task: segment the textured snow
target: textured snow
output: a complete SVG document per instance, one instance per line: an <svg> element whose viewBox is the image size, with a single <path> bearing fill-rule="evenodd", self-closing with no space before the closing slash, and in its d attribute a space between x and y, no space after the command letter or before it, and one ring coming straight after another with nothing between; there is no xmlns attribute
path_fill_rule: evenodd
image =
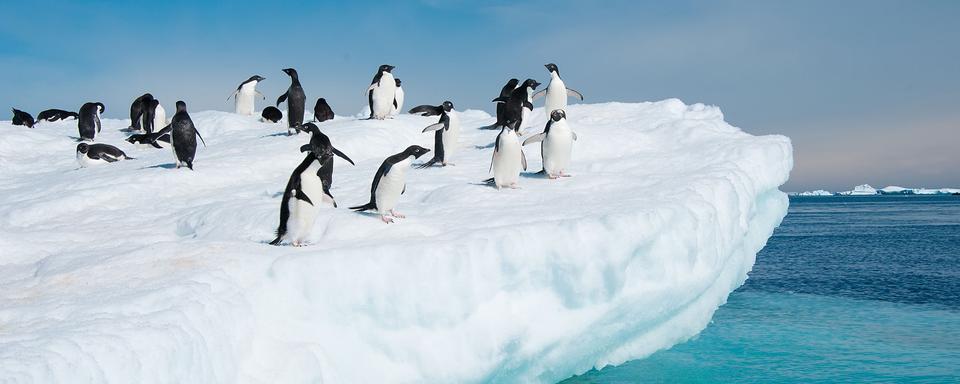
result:
<svg viewBox="0 0 960 384"><path fill-rule="evenodd" d="M569 123L578 136L568 179L520 178L522 189L499 191L478 183L487 177L495 132L472 129L494 123L483 111L463 111L462 148L453 167L408 170L407 189L397 209L409 217L389 226L373 216L324 207L307 248L267 246L276 228L282 187L302 156L297 150L309 137L283 135L285 124L259 123L255 117L212 111L190 113L208 146L199 146L194 171L174 169L171 151L135 147L123 141L127 120L106 120L97 140L118 146L136 159L79 170L74 155L76 122L46 123L34 129L0 124L0 382L216 383L555 382L589 369L643 357L700 333L729 293L744 282L757 254L787 211L787 196L778 190L792 168L792 144L783 136L753 136L725 123L719 108L668 100L656 103L572 105L567 108ZM370 180L383 158L415 143L432 148L433 135L419 132L437 119L403 114L383 122L341 117L319 124L335 145L357 162L355 167L337 159L332 190L341 207L368 201ZM527 146L531 171L540 170L539 146ZM533 111L530 124L538 130L545 124L544 111Z"/></svg>

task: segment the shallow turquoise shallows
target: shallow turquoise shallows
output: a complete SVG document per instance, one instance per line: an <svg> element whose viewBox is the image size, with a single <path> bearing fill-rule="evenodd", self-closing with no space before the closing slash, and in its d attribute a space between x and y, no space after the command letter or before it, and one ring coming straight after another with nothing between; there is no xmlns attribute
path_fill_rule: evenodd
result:
<svg viewBox="0 0 960 384"><path fill-rule="evenodd" d="M728 303L718 310L710 326L695 339L645 358L569 379L563 384L582 383L711 382L904 382L960 383L960 196L880 196L876 197L826 197L792 198L789 214L759 256L746 284L730 296Z"/></svg>

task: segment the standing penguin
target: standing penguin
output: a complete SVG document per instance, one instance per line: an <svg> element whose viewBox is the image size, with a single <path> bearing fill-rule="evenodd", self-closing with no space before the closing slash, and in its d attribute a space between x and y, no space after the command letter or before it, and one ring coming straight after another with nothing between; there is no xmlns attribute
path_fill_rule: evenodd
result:
<svg viewBox="0 0 960 384"><path fill-rule="evenodd" d="M344 154L332 146L328 137L321 132L314 123L306 123L303 130L313 133L310 142L301 147L301 152L307 153L304 159L295 169L291 175L285 188L280 209L280 221L276 234L276 239L272 241L270 245L279 245L284 242L289 242L296 246L301 246L309 236L319 210L319 204L323 202L338 207L330 191L332 183L333 161L333 156L336 155L353 164L352 160Z"/></svg>
<svg viewBox="0 0 960 384"><path fill-rule="evenodd" d="M375 119L382 120L387 118L395 106L396 82L391 71L396 67L384 64L380 66L371 83L367 90L370 113L370 118Z"/></svg>
<svg viewBox="0 0 960 384"><path fill-rule="evenodd" d="M123 151L111 145L105 144L95 144L79 143L76 149L76 154L78 162L82 167L115 162L121 160L129 160L136 159L126 155Z"/></svg>
<svg viewBox="0 0 960 384"><path fill-rule="evenodd" d="M558 68L555 64L550 63L545 65L551 75L551 80L548 86L544 89L533 94L535 99L545 95L545 111L548 119L551 117L552 111L565 109L567 105L567 97L575 97L583 101L584 97L577 91L566 87L560 76Z"/></svg>
<svg viewBox="0 0 960 384"><path fill-rule="evenodd" d="M81 140L93 141L96 134L100 132L101 128L101 123L100 116L105 110L104 104L99 102L93 103L89 102L82 105L79 111L78 126L79 135Z"/></svg>
<svg viewBox="0 0 960 384"><path fill-rule="evenodd" d="M155 107L160 103L153 103L158 100L152 97L143 99L143 105L141 109L141 126L144 132L148 134L153 133L155 129ZM162 128L163 126L159 127Z"/></svg>
<svg viewBox="0 0 960 384"><path fill-rule="evenodd" d="M439 121L423 129L423 133L435 131L434 150L433 148L434 155L432 159L420 165L419 168L424 168L429 167L439 162L441 166L454 165L450 161L453 155L458 148L458 144L460 131L460 121L458 113L454 109L453 103L449 101L445 101L440 106L421 105L410 110L409 113L414 114L418 113L422 116L430 116L439 115Z"/></svg>
<svg viewBox="0 0 960 384"><path fill-rule="evenodd" d="M131 105L130 112L131 126L128 128L135 131L143 131L140 118L145 105L144 100L154 99L150 93L146 93L135 99Z"/></svg>
<svg viewBox="0 0 960 384"><path fill-rule="evenodd" d="M255 74L240 84L237 89L227 100L231 97L235 97L235 110L237 114L250 116L254 114L255 102L255 96L258 95L263 99L266 97L256 90L257 83L265 79L265 78Z"/></svg>
<svg viewBox="0 0 960 384"><path fill-rule="evenodd" d="M332 109L324 98L318 98L314 108L314 122L321 122L333 119L334 117L334 113Z"/></svg>
<svg viewBox="0 0 960 384"><path fill-rule="evenodd" d="M36 121L38 123L42 121L54 122L60 120L65 120L71 117L75 119L79 118L79 114L75 112L71 112L59 109L49 109L43 111L38 114Z"/></svg>
<svg viewBox="0 0 960 384"><path fill-rule="evenodd" d="M527 163L522 148L517 131L519 127L519 121L512 120L502 127L501 131L498 135L496 140L490 169L494 174L493 180L494 184L498 190L503 187L518 188L519 175L522 170L527 170Z"/></svg>
<svg viewBox="0 0 960 384"><path fill-rule="evenodd" d="M508 99L513 91L519 85L519 80L515 78L511 78L502 88L498 98ZM496 101L496 115L497 121L506 121L506 118L504 116L504 110L506 101ZM491 128L492 130L495 126Z"/></svg>
<svg viewBox="0 0 960 384"><path fill-rule="evenodd" d="M306 97L299 80L297 71L292 68L287 68L282 71L291 77L291 84L287 92L280 96L275 104L277 106L286 100L288 109L287 115L288 119L288 136L295 133L299 134L304 118Z"/></svg>
<svg viewBox="0 0 960 384"><path fill-rule="evenodd" d="M567 122L564 110L554 110L551 114L542 133L539 133L528 138L523 143L524 146L531 143L542 142L541 147L541 151L543 170L542 172L547 174L550 179L555 179L559 177L567 177L571 176L564 172L569 163L571 156L573 141L577 140L577 134L572 131Z"/></svg>
<svg viewBox="0 0 960 384"><path fill-rule="evenodd" d="M167 126L166 114L165 110L157 99L153 99L149 106L153 112L154 116L153 123L153 129L156 130Z"/></svg>
<svg viewBox="0 0 960 384"><path fill-rule="evenodd" d="M394 107L392 113L393 115L399 114L402 110L404 102L404 92L401 86L401 81L399 78L395 78L396 87L395 96Z"/></svg>
<svg viewBox="0 0 960 384"><path fill-rule="evenodd" d="M17 125L27 126L29 128L33 128L35 121L32 115L26 112L13 108L12 109L13 113L12 124Z"/></svg>
<svg viewBox="0 0 960 384"><path fill-rule="evenodd" d="M502 117L498 115L498 119L493 128L505 127L510 123L516 123L515 129L519 130L521 128L524 115L524 108L532 111L533 105L529 100L531 92L541 84L532 79L526 79L520 86L511 91L510 95L506 97L502 96L492 100L495 102L503 102L503 110Z"/></svg>
<svg viewBox="0 0 960 384"><path fill-rule="evenodd" d="M413 159L418 158L431 150L416 145L412 145L400 153L387 157L378 169L372 183L370 201L366 204L349 208L357 211L376 210L381 215L381 220L387 223L392 223L394 218L404 218L405 216L394 211L400 196L406 190L405 174Z"/></svg>
<svg viewBox="0 0 960 384"><path fill-rule="evenodd" d="M196 138L199 136L205 147L205 143L197 130L188 113L185 102L181 101L177 101L176 106L177 110L171 121L171 145L173 149L177 168L184 166L192 170L193 161L196 151Z"/></svg>

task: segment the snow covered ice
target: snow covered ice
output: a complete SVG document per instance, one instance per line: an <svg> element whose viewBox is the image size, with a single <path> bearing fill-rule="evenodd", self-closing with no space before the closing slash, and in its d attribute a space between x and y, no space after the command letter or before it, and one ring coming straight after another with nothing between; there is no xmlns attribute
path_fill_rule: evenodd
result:
<svg viewBox="0 0 960 384"><path fill-rule="evenodd" d="M408 216L392 225L342 207L366 203L373 175L383 158L415 143L431 149L434 135L419 132L437 118L403 115L382 122L341 117L319 124L335 146L356 161L356 167L336 158L332 192L341 208L323 208L307 248L267 246L274 237L283 188L309 136L284 136L285 124L259 123L258 117L211 111L190 113L208 146L199 146L194 171L173 169L171 150L139 148L123 141L127 121L106 119L97 141L116 145L136 159L79 170L75 157L76 121L42 123L33 130L0 121L0 382L366 383L371 382L555 382L590 369L646 356L697 335L732 291L744 282L758 252L787 211L787 196L778 190L792 168L792 144L783 136L752 136L724 122L719 108L670 100L655 103L570 105L566 111L576 134L569 179L520 178L521 189L498 191L479 182L487 178L495 132L473 129L495 121L482 111L462 111L461 149L451 167L407 170L407 189L397 209ZM539 145L525 148L532 172L540 168ZM528 136L545 125L544 111L533 111Z"/></svg>

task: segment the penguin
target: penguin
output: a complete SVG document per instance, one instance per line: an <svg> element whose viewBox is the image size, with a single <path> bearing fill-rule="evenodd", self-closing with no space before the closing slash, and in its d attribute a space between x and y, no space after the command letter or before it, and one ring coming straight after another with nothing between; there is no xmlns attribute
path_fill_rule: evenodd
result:
<svg viewBox="0 0 960 384"><path fill-rule="evenodd" d="M131 105L130 109L130 113L131 125L128 129L136 131L142 131L141 121L140 117L142 113L144 106L144 99L153 99L153 97L150 93L146 93L135 99Z"/></svg>
<svg viewBox="0 0 960 384"><path fill-rule="evenodd" d="M276 245L288 242L295 246L301 246L309 236L319 210L320 203L328 203L336 209L337 205L330 191L332 183L333 161L333 155L339 156L354 165L350 158L332 146L328 137L322 133L316 125L311 123L304 124L304 130L312 134L310 142L301 147L301 152L306 152L305 158L293 171L285 188L280 209L280 221L276 234L276 238L269 244Z"/></svg>
<svg viewBox="0 0 960 384"><path fill-rule="evenodd" d="M567 122L564 110L553 110L542 133L538 133L524 140L523 146L533 143L541 142L541 152L543 169L541 172L546 174L551 179L555 179L559 177L569 177L570 175L564 172L569 163L571 156L573 141L577 141L577 134L572 131Z"/></svg>
<svg viewBox="0 0 960 384"><path fill-rule="evenodd" d="M291 77L291 84L286 93L280 96L275 104L277 106L286 100L288 109L287 115L288 119L288 136L295 133L299 134L304 119L305 103L306 97L299 80L297 71L292 68L287 68L282 71Z"/></svg>
<svg viewBox="0 0 960 384"><path fill-rule="evenodd" d="M235 91L227 100L232 96L235 100L235 110L236 114L249 116L254 114L255 102L255 96L259 95L264 101L266 97L256 90L257 83L265 79L265 78L255 74L240 84Z"/></svg>
<svg viewBox="0 0 960 384"><path fill-rule="evenodd" d="M437 106L423 105L413 108L408 112L412 114L421 114L421 116L430 116L439 115L439 121L424 128L422 132L425 133L435 131L434 150L433 148L434 155L432 159L418 166L420 168L426 168L438 163L442 166L453 165L450 161L453 155L458 148L458 143L460 131L460 121L458 113L454 109L453 103L448 100Z"/></svg>
<svg viewBox="0 0 960 384"><path fill-rule="evenodd" d="M541 84L533 79L526 79L522 84L515 89L511 91L510 95L506 97L502 96L492 100L495 102L503 102L503 113L502 120L499 116L497 121L491 128L501 128L507 126L508 122L516 124L515 130L519 130L522 126L523 116L524 118L523 109L525 108L532 111L533 107L529 94Z"/></svg>
<svg viewBox="0 0 960 384"><path fill-rule="evenodd" d="M26 112L13 108L12 109L13 114L12 123L14 125L19 125L26 126L29 128L34 128L35 122L33 116Z"/></svg>
<svg viewBox="0 0 960 384"><path fill-rule="evenodd" d="M38 114L36 121L38 123L42 121L53 122L60 120L65 120L71 117L78 120L79 116L78 113L74 112L67 111L59 109L49 109L43 111Z"/></svg>
<svg viewBox="0 0 960 384"><path fill-rule="evenodd" d="M171 137L170 133L173 128L169 125L156 132L148 134L134 134L128 137L126 141L132 144L147 145L160 149L170 145L171 141Z"/></svg>
<svg viewBox="0 0 960 384"><path fill-rule="evenodd" d="M136 159L126 155L123 151L111 145L105 144L95 144L79 143L76 149L77 159L81 167L85 167L102 164L115 162L121 160L131 160Z"/></svg>
<svg viewBox="0 0 960 384"><path fill-rule="evenodd" d="M375 119L382 120L388 117L395 106L396 102L395 96L396 92L396 82L391 71L396 67L384 64L380 66L371 83L367 90L370 113L370 119Z"/></svg>
<svg viewBox="0 0 960 384"><path fill-rule="evenodd" d="M155 128L155 111L156 105L159 105L156 99L152 97L142 99L141 116L141 127L144 133L149 134L154 132Z"/></svg>
<svg viewBox="0 0 960 384"><path fill-rule="evenodd" d="M558 67L553 62L545 65L551 75L551 80L547 87L535 93L533 98L536 99L542 96L546 96L544 109L548 119L551 118L552 111L557 110L564 110L567 105L567 97L575 97L582 101L584 100L583 95L577 91L566 87L560 76Z"/></svg>
<svg viewBox="0 0 960 384"><path fill-rule="evenodd" d="M94 103L89 102L82 105L79 111L78 126L79 135L81 141L93 141L96 134L100 132L101 128L101 124L100 115L106 110L103 104L99 102Z"/></svg>
<svg viewBox="0 0 960 384"><path fill-rule="evenodd" d="M374 177L371 187L371 194L370 201L366 204L348 208L356 211L377 210L383 222L392 223L395 218L404 218L405 216L398 213L394 210L401 194L405 192L406 187L405 180L405 172L415 158L418 158L431 150L413 144L400 153L387 157L379 167Z"/></svg>
<svg viewBox="0 0 960 384"><path fill-rule="evenodd" d="M498 98L509 98L513 90L516 89L519 83L519 80L515 78L511 78L502 88ZM507 121L504 115L505 101L497 101L496 104L496 115L497 121ZM494 129L496 127L492 125L490 129Z"/></svg>
<svg viewBox="0 0 960 384"><path fill-rule="evenodd" d="M164 127L168 125L165 110L157 99L153 99L149 106L153 111L154 116L153 123L153 128L155 129L158 127Z"/></svg>
<svg viewBox="0 0 960 384"><path fill-rule="evenodd" d="M404 92L401 86L401 81L399 78L395 78L396 90L395 92L394 103L392 114L395 115L399 114L402 110L404 101Z"/></svg>
<svg viewBox="0 0 960 384"><path fill-rule="evenodd" d="M314 122L321 122L333 119L334 117L334 113L332 109L324 98L318 98L314 108Z"/></svg>
<svg viewBox="0 0 960 384"><path fill-rule="evenodd" d="M272 106L268 106L262 111L261 116L261 121L268 121L273 123L277 123L282 119L283 115L281 111L277 108Z"/></svg>
<svg viewBox="0 0 960 384"><path fill-rule="evenodd" d="M517 132L520 122L516 120L511 120L501 128L501 132L497 136L496 140L490 168L494 175L493 180L495 186L498 190L504 187L515 188L519 188L518 184L520 171L527 169L527 164Z"/></svg>
<svg viewBox="0 0 960 384"><path fill-rule="evenodd" d="M177 168L184 166L192 170L193 162L196 150L196 138L200 137L202 143L206 146L204 141L197 130L188 113L185 102L181 101L177 101L176 105L177 111L173 117L171 123L171 145L173 149Z"/></svg>

